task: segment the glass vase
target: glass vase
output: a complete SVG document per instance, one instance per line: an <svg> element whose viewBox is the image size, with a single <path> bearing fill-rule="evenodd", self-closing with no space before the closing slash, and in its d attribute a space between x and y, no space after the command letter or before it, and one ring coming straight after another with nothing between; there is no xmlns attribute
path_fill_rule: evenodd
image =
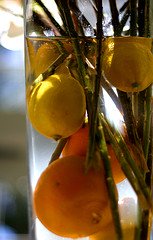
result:
<svg viewBox="0 0 153 240"><path fill-rule="evenodd" d="M120 1L52 0L25 0L25 58L26 80L27 125L29 178L29 232L31 239L40 240L84 238L91 240L152 240L152 234L152 139L152 94L153 72L152 37L152 1Z"/></svg>

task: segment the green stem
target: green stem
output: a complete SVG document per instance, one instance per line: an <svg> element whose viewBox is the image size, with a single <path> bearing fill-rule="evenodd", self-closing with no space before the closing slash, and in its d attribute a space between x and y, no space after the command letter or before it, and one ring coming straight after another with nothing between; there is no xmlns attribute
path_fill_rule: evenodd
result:
<svg viewBox="0 0 153 240"><path fill-rule="evenodd" d="M64 28L67 34L68 37L69 30L67 26L67 25L63 11L62 6L59 0L55 0L56 3L58 7L58 9L60 13L61 18L62 18Z"/></svg>
<svg viewBox="0 0 153 240"><path fill-rule="evenodd" d="M68 35L66 33L57 22L53 17L49 10L47 8L43 3L41 0L35 0L36 3L41 7L48 17L52 23L58 31L60 34L60 35L64 36Z"/></svg>
<svg viewBox="0 0 153 240"><path fill-rule="evenodd" d="M142 220L142 210L141 205L139 200L138 198L137 205L137 216L138 214L137 219L137 224L135 228L134 236L134 240L140 240L141 234Z"/></svg>
<svg viewBox="0 0 153 240"><path fill-rule="evenodd" d="M127 21L130 15L130 11L128 6L127 8L121 20L120 19L120 24L117 28L116 31L116 35L119 36L120 36Z"/></svg>
<svg viewBox="0 0 153 240"><path fill-rule="evenodd" d="M139 107L140 111L139 130L140 128L139 133L140 132L143 144L144 155L145 155L149 171L149 172L145 174L144 173L146 182L151 192L152 188L152 167L153 169L152 162L152 149L148 147L152 145L150 145L150 141L152 141L151 118L152 113L151 112L151 104L152 86L151 86L139 94ZM138 9L138 14L139 18L138 20L139 32L139 36L143 36L150 37L150 12L149 14L150 1L146 0L147 1L139 0ZM150 237L150 231L147 229L149 228L152 221L150 216L151 212L151 210L143 210L142 213L142 223L141 227L142 231L141 234L141 238L142 240L151 238Z"/></svg>
<svg viewBox="0 0 153 240"><path fill-rule="evenodd" d="M143 36L150 37L150 0L138 0L138 24L139 36Z"/></svg>
<svg viewBox="0 0 153 240"><path fill-rule="evenodd" d="M150 37L150 0L146 0L145 13L145 36Z"/></svg>
<svg viewBox="0 0 153 240"><path fill-rule="evenodd" d="M132 108L134 117L136 122L138 123L139 118L138 109L138 101L139 103L138 98L138 94L140 93L136 92L134 94L133 92L131 97L132 103ZM138 133L138 130L137 131Z"/></svg>
<svg viewBox="0 0 153 240"><path fill-rule="evenodd" d="M142 142L144 129L145 112L145 108L146 94L146 90L144 90L138 93L138 113L137 126L137 130L139 137L141 140Z"/></svg>
<svg viewBox="0 0 153 240"><path fill-rule="evenodd" d="M152 149L153 143L153 130L151 127L150 131L150 134L149 139L150 137L150 142L148 152L148 156L147 161L148 171L145 176L146 183L150 189L153 197L153 183L152 185L153 179L153 159L152 161L153 157L153 147ZM151 114L151 125L152 127L153 121L153 111Z"/></svg>
<svg viewBox="0 0 153 240"><path fill-rule="evenodd" d="M112 18L112 22L114 30L114 35L117 36L118 36L117 29L118 29L120 25L119 20L119 15L116 3L116 0L109 0L110 7Z"/></svg>
<svg viewBox="0 0 153 240"><path fill-rule="evenodd" d="M89 141L86 159L86 164L87 168L90 166L94 158L95 146L95 138L97 126L97 113L99 97L100 85L102 73L102 55L101 57L102 49L102 40L103 36L102 21L103 15L102 2L100 1L98 1L97 6L98 10L97 17L97 38L96 36L97 42L97 49L96 68L96 72L94 84L94 90L92 102L91 117L89 123Z"/></svg>
<svg viewBox="0 0 153 240"><path fill-rule="evenodd" d="M97 131L97 135L98 139L97 139L99 150L104 166L106 180L109 197L112 213L112 214L114 225L116 232L117 238L118 240L122 240L123 239L123 235L122 230L120 219L118 205L118 199L116 195L116 188L113 177L111 168L109 156L105 139L104 132L102 124L101 125L99 121L99 125Z"/></svg>
<svg viewBox="0 0 153 240"><path fill-rule="evenodd" d="M127 0L122 6L119 10L119 13L123 13L121 12L125 11L126 7L127 9L129 5L129 0Z"/></svg>
<svg viewBox="0 0 153 240"><path fill-rule="evenodd" d="M138 0L138 28L139 36L144 36L145 34L145 1L143 0Z"/></svg>
<svg viewBox="0 0 153 240"><path fill-rule="evenodd" d="M113 35L118 36L120 36L122 33L124 27L130 15L129 2L128 0L127 2L125 2L119 10L119 14L123 13L124 10L125 12L120 21L118 25L114 30L115 30L115 34ZM117 19L117 13L116 15L116 19ZM116 20L116 23L118 21L120 20Z"/></svg>
<svg viewBox="0 0 153 240"><path fill-rule="evenodd" d="M123 92L119 90L118 89L118 94L122 105L123 113L124 120L126 125L129 138L131 142L137 144L135 145L139 145L140 143L140 142L136 128L136 124L135 119L133 115L132 107L132 103L130 97L126 94L128 93Z"/></svg>
<svg viewBox="0 0 153 240"><path fill-rule="evenodd" d="M131 14L129 15L131 16L130 21L130 35L132 36L136 36L137 34L137 0L129 0L130 10Z"/></svg>
<svg viewBox="0 0 153 240"><path fill-rule="evenodd" d="M118 142L120 147L124 153L124 155L135 176L136 177L140 187L141 188L146 199L148 203L147 205L152 208L152 202L151 198L150 191L145 181L144 180L143 174L142 174L137 165L135 162L135 161L131 155L131 154L127 146L127 145L123 139L123 138L118 132L117 136L118 134Z"/></svg>
<svg viewBox="0 0 153 240"><path fill-rule="evenodd" d="M152 202L150 194L150 192L144 180L143 176L140 171L130 153L125 142L124 141L122 137L119 133L117 134L117 130L115 133L118 135L116 136L116 138L112 132L110 127L104 118L100 114L100 118L102 122L109 137L111 143L113 147L116 154L117 158L119 161L122 169L124 173L127 177L132 186L136 193L141 203L144 208L152 208Z"/></svg>
<svg viewBox="0 0 153 240"><path fill-rule="evenodd" d="M144 125L143 142L143 147L145 158L148 159L149 148L150 142L150 137L151 121L151 116L152 108L151 104L152 94L152 84L151 87L150 85L146 91L146 103L145 101L146 108L145 106L146 112L144 113L146 113Z"/></svg>
<svg viewBox="0 0 153 240"><path fill-rule="evenodd" d="M152 224L152 216L149 216L152 214L150 210L146 209L148 210L143 210L142 213L142 217L141 230L141 234L140 239L142 240L146 240L150 239L150 235L151 231L150 233L151 228ZM150 224L151 226L149 226Z"/></svg>
<svg viewBox="0 0 153 240"><path fill-rule="evenodd" d="M86 95L87 105L87 107L88 117L90 114L89 115L91 104L91 99L92 93L88 87L88 83L90 80L86 70L83 58L83 55L81 50L79 41L77 33L74 26L70 11L67 1L58 0L58 1L61 6L65 19L66 22L69 35L70 39L71 38L73 46L76 59L78 64L79 80L85 91Z"/></svg>
<svg viewBox="0 0 153 240"><path fill-rule="evenodd" d="M33 10L33 22L35 26L35 31L38 33L43 35L43 30L46 29L50 29L50 27L48 23L46 23L46 20L44 20L41 14L43 13L39 13L37 10L36 12L34 8ZM28 29L28 25L27 23L27 27ZM30 26L31 28L31 24L29 24Z"/></svg>
<svg viewBox="0 0 153 240"><path fill-rule="evenodd" d="M153 155L153 151L152 147L153 141L153 131L151 127L150 132L150 137L149 135L150 142L148 152L147 163L149 171L146 173L145 178L146 183L150 190L151 194L152 197L153 195L153 183L152 185L153 177L153 160L152 162ZM143 219L141 227L142 230L141 235L141 240L148 239L146 240L150 239L150 237L152 226L152 213L151 209L147 209L149 210L142 210L142 219ZM151 114L151 122L152 120L152 112Z"/></svg>
<svg viewBox="0 0 153 240"><path fill-rule="evenodd" d="M67 142L68 138L64 138L60 140L59 141L53 153L52 154L51 158L49 162L50 165L51 163L59 158L64 147Z"/></svg>
<svg viewBox="0 0 153 240"><path fill-rule="evenodd" d="M68 54L69 53L64 52L66 53L63 53L52 63L50 67L48 67L48 69L37 77L34 81L33 84L33 86L37 84L42 81L43 81L49 77L49 76L53 74L56 68L67 58Z"/></svg>
<svg viewBox="0 0 153 240"><path fill-rule="evenodd" d="M84 34L82 26L88 26L89 29L90 27L90 32L92 32L94 36L96 33L94 29L89 22L82 13L79 9L76 4L76 1L70 1L69 4L70 9L72 10L76 17L78 22L80 22L77 24L79 24L81 31L82 34L80 35L84 36ZM81 19L81 23L80 21Z"/></svg>
<svg viewBox="0 0 153 240"><path fill-rule="evenodd" d="M116 105L117 109L119 110L121 114L123 114L123 110L122 107L121 102L120 102L118 97L112 88L112 87L109 83L109 82L105 80L103 76L102 75L102 79L101 82L102 86L110 97L115 105Z"/></svg>

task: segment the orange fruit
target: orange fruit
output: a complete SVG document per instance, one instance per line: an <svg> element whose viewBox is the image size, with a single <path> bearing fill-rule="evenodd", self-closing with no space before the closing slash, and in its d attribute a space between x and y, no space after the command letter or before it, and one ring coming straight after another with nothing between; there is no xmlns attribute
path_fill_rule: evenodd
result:
<svg viewBox="0 0 153 240"><path fill-rule="evenodd" d="M69 137L65 146L62 152L62 156L68 156L72 155L85 156L86 154L88 141L89 129L87 124L82 127L75 133Z"/></svg>
<svg viewBox="0 0 153 240"><path fill-rule="evenodd" d="M74 155L85 156L87 151L88 141L88 134L89 136L88 127L88 123L86 126L81 128L75 133L71 136L69 138L62 152L62 156L67 156ZM115 183L119 183L120 182L126 178L121 168L114 151L111 145L109 144L107 144L108 152L110 156L112 171Z"/></svg>
<svg viewBox="0 0 153 240"><path fill-rule="evenodd" d="M64 237L76 238L88 236L96 232L100 231L101 228L106 226L112 219L109 201L104 173L103 166L96 170L92 168L86 173L84 167L85 161L85 157L77 156L72 156L62 157L52 162L44 171L41 175L36 185L34 193L34 206L36 214L38 218L46 228L57 235Z"/></svg>
<svg viewBox="0 0 153 240"><path fill-rule="evenodd" d="M89 237L89 240L109 240L109 239L113 240L117 240L117 239L114 226L113 222L110 222L106 227L99 232L98 232L94 234ZM124 240L134 240L134 231L136 227L135 225L131 224L127 224L123 223L122 226L122 228Z"/></svg>
<svg viewBox="0 0 153 240"><path fill-rule="evenodd" d="M132 38L125 37L120 38L114 38L106 39L105 45L105 49L103 57L103 71L104 75L109 82L115 87L120 90L126 92L138 92L143 90L147 88L153 81L153 56L150 48L151 40L146 38L140 38L140 42L138 38L130 37Z"/></svg>
<svg viewBox="0 0 153 240"><path fill-rule="evenodd" d="M61 74L59 75L55 74L50 76L45 80L35 85L31 92L29 96L27 93L27 110L29 117L30 122L31 121L32 125L37 131L43 135L57 140L63 137L67 137L71 135L79 129L84 121L85 114L86 110L86 100L83 88L79 82L70 76L66 74Z"/></svg>

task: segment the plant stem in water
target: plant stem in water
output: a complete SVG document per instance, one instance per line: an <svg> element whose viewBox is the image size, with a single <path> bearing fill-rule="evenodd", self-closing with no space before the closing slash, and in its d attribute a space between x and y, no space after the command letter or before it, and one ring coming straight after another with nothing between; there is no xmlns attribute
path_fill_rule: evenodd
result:
<svg viewBox="0 0 153 240"><path fill-rule="evenodd" d="M120 219L118 205L118 199L116 195L116 188L112 174L112 172L110 162L110 158L107 149L107 147L104 134L103 126L104 125L99 122L97 132L97 142L99 149L100 155L104 165L105 174L107 186L110 202L111 207L112 211L112 215L115 229L117 238L117 240L121 240L123 239L123 235L122 230Z"/></svg>
<svg viewBox="0 0 153 240"><path fill-rule="evenodd" d="M148 159L149 147L150 143L150 139L151 135L150 137L151 123L151 114L152 110L151 106L152 92L152 85L148 87L146 91L146 95L145 108L146 109L145 114L146 116L145 117L144 126L143 141L142 140L143 144L143 149L146 160Z"/></svg>
<svg viewBox="0 0 153 240"><path fill-rule="evenodd" d="M119 90L118 89L118 94L122 105L123 113L124 120L126 125L129 138L132 143L136 143L136 145L140 142L136 129L136 124L135 119L133 115L132 107L132 103L130 97L126 94L128 93L123 92Z"/></svg>
<svg viewBox="0 0 153 240"><path fill-rule="evenodd" d="M145 208L152 208L152 200L150 194L150 192L144 180L143 176L140 171L130 153L125 142L124 141L122 137L119 133L117 135L116 129L115 131L116 135L116 138L111 130L110 126L101 114L100 117L100 118L102 122L105 127L105 131L107 132L110 142L111 143L116 154L117 158L119 161L122 169L124 173L127 177L132 186L141 202L141 205Z"/></svg>
<svg viewBox="0 0 153 240"><path fill-rule="evenodd" d="M68 35L66 33L57 22L53 17L49 10L47 8L43 3L41 0L35 0L35 1L43 10L46 14L50 20L51 22L55 27L58 31L60 35L64 36Z"/></svg>
<svg viewBox="0 0 153 240"><path fill-rule="evenodd" d="M137 0L129 0L130 12L131 12L130 17L130 35L132 36L136 36L137 34Z"/></svg>
<svg viewBox="0 0 153 240"><path fill-rule="evenodd" d="M116 3L116 0L109 0L110 7L112 18L112 22L114 30L114 35L117 36L118 36L118 35L117 31L120 25L119 20L119 14Z"/></svg>
<svg viewBox="0 0 153 240"><path fill-rule="evenodd" d="M94 91L92 100L92 104L91 115L89 121L89 141L86 159L86 168L89 168L91 165L94 158L95 146L95 138L97 126L97 112L99 99L100 85L102 73L102 55L101 57L102 49L102 42L103 36L102 21L103 15L102 2L100 1L98 1L97 6L98 10L97 17L97 38L96 36L97 42L97 48L96 68L95 72L96 72L94 84Z"/></svg>
<svg viewBox="0 0 153 240"><path fill-rule="evenodd" d="M68 55L68 53L64 52L66 53L62 53L51 65L46 71L41 74L34 80L33 85L33 86L40 82L45 80L46 79L51 75L52 75L57 67L65 60Z"/></svg>
<svg viewBox="0 0 153 240"><path fill-rule="evenodd" d="M51 163L60 157L62 151L64 147L67 142L68 138L63 138L60 140L59 141L56 148L55 149L53 153L49 162L49 165Z"/></svg>

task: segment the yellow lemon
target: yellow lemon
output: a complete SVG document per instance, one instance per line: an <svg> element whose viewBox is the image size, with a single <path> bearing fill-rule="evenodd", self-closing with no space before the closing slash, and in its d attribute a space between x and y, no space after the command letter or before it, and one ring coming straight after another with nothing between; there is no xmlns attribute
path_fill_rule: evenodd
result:
<svg viewBox="0 0 153 240"><path fill-rule="evenodd" d="M38 48L35 58L35 64L34 69L36 78L38 76L49 68L50 65L59 57L60 53L60 52L56 45L52 43L52 44L49 42L47 42L43 44Z"/></svg>
<svg viewBox="0 0 153 240"><path fill-rule="evenodd" d="M138 43L147 48L150 50L151 50L152 44L152 40L153 39L149 38L134 36L127 36L125 37L109 37L104 40L103 44L104 50L109 47L110 47L112 43L113 44L116 43L114 44L127 43Z"/></svg>
<svg viewBox="0 0 153 240"><path fill-rule="evenodd" d="M29 118L33 126L37 131L46 136L56 139L56 140L62 137L67 137L71 135L78 130L81 126L84 120L86 108L86 101L84 91L82 87L79 82L70 76L65 74L56 75L54 74L49 77L45 80L39 83L32 89L30 94L27 98L27 111L29 115Z"/></svg>
<svg viewBox="0 0 153 240"><path fill-rule="evenodd" d="M125 38L127 37L115 40L115 38L109 39L108 42L106 41L104 49L105 49L103 59L103 72L107 80L114 86L118 89L127 92L136 92L141 91L148 87L153 81L153 56L150 50L150 40L143 44L144 38L140 41L136 38L135 42L134 38Z"/></svg>
<svg viewBox="0 0 153 240"><path fill-rule="evenodd" d="M31 74L32 76L33 70L34 72L35 58L35 51L34 47L32 43L29 39L26 39L26 73L27 79Z"/></svg>
<svg viewBox="0 0 153 240"><path fill-rule="evenodd" d="M61 52L58 47L58 41L49 41L40 45L40 46L37 51L35 58L35 64L34 69L36 78L38 76L49 68L54 61L61 55ZM71 53L73 50L71 42L63 41L62 42L60 41L63 47L63 49L69 53ZM63 62L59 67L65 64L65 62ZM67 70L68 69L64 70L67 71Z"/></svg>

